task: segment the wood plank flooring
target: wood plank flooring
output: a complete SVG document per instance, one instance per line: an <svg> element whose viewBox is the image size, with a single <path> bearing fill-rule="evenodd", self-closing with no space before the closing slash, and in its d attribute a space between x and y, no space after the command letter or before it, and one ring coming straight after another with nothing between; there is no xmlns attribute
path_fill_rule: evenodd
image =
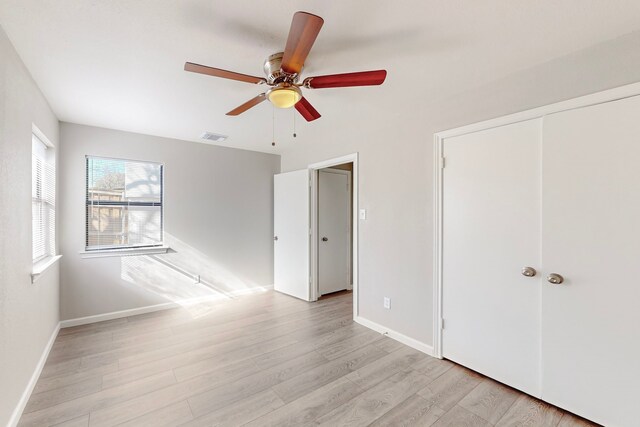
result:
<svg viewBox="0 0 640 427"><path fill-rule="evenodd" d="M154 426L422 426L591 426L595 425L446 360L432 358L353 322L351 293L345 293L313 303L308 303L271 291L224 301L152 313L61 330L20 422L19 426Z"/></svg>

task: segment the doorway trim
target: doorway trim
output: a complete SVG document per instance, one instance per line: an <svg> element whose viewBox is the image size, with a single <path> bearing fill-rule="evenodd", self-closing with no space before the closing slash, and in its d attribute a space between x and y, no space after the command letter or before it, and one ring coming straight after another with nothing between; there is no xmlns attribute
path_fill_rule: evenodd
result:
<svg viewBox="0 0 640 427"><path fill-rule="evenodd" d="M443 170L445 166L444 143L446 139L455 137L529 120L541 118L545 116L561 112L624 99L640 95L640 83L634 83L618 87L527 110L480 122L440 132L434 134L433 156L434 166L434 212L433 276L433 356L442 359L443 355L443 330L444 322L442 309L443 303L443 278L442 274L443 228L443 185L444 181Z"/></svg>
<svg viewBox="0 0 640 427"><path fill-rule="evenodd" d="M317 249L318 241L318 221L317 202L318 196L317 187L319 170L346 163L353 163L353 168L351 178L351 182L353 191L352 206L352 241L353 248L351 269L353 277L353 313L354 319L358 317L358 305L359 271L358 267L359 261L359 233L358 214L359 210L358 197L359 193L358 166L358 152L314 163L307 166L310 172L311 202L310 218L311 226L310 231L311 235L310 242L310 288L309 293L311 301L315 301L319 298L318 279L318 253Z"/></svg>

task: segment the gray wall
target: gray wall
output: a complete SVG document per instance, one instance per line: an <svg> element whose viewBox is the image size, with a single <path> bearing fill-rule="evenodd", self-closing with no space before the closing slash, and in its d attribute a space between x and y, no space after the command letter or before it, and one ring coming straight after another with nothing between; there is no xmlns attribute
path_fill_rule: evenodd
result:
<svg viewBox="0 0 640 427"><path fill-rule="evenodd" d="M32 254L31 239L31 146L32 123L36 125L58 148L58 121L46 101L10 43L4 32L0 27L0 291L0 425L7 424L23 393L46 345L59 320L59 276L58 265L49 269L35 284L31 283Z"/></svg>
<svg viewBox="0 0 640 427"><path fill-rule="evenodd" d="M640 33L633 33L540 65L485 86L458 95L429 93L420 90L421 79L416 78L411 84L414 89L407 90L407 82L393 78L395 65L389 64L389 77L383 90L396 96L395 102L343 105L343 111L327 111L323 119L317 121L295 150L285 153L282 158L283 172L305 168L308 164L359 151L360 207L368 209L366 221L360 221L360 284L359 295L361 316L427 344L432 344L433 169L433 133L634 82L640 81ZM391 297L391 311L383 308L383 296ZM375 88L371 88L371 99L376 100Z"/></svg>
<svg viewBox="0 0 640 427"><path fill-rule="evenodd" d="M65 146L60 161L61 174L59 183L61 230L61 248L63 253L61 283L61 319L70 319L200 297L216 297L273 285L273 175L280 170L280 156L66 123L62 123L60 133ZM156 257L142 256L83 259L79 253L85 246L85 155L90 155L160 162L165 164L164 226L166 242L175 252ZM195 285L193 280L167 266L167 262L194 275L199 275L211 286Z"/></svg>

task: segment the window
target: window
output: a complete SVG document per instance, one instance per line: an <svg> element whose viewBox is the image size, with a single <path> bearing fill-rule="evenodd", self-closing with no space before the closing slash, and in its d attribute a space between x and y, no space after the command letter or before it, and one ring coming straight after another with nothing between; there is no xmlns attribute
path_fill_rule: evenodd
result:
<svg viewBox="0 0 640 427"><path fill-rule="evenodd" d="M52 147L48 146L36 134L32 134L32 255L34 263L55 255L55 158Z"/></svg>
<svg viewBox="0 0 640 427"><path fill-rule="evenodd" d="M86 251L163 246L163 165L156 163L86 156Z"/></svg>

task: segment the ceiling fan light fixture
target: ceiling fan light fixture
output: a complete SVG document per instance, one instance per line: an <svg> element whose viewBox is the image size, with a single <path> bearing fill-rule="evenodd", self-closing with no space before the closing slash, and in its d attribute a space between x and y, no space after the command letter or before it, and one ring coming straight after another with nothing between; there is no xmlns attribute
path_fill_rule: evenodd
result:
<svg viewBox="0 0 640 427"><path fill-rule="evenodd" d="M297 86L289 85L284 85L275 87L268 92L267 96L269 100L275 107L282 108L288 108L292 107L301 99L302 95L300 90Z"/></svg>

